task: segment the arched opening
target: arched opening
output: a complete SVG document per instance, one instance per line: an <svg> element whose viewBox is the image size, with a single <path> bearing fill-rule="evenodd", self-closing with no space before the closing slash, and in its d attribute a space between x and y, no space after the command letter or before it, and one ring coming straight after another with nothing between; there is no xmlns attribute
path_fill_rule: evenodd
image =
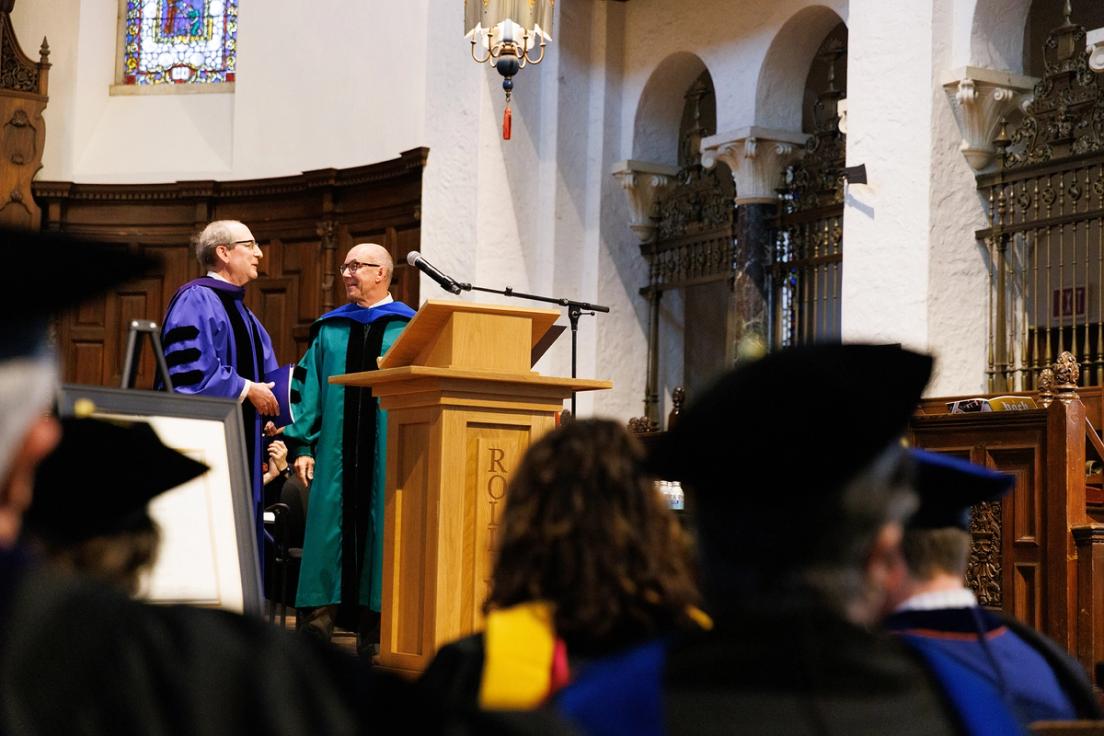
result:
<svg viewBox="0 0 1104 736"><path fill-rule="evenodd" d="M839 126L838 104L847 94L847 27L842 22L825 34L808 69L803 99L803 127L814 132L806 144L803 158L787 169L783 182L778 225L772 246L769 274L769 332L771 345L781 347L808 342L839 340L841 326L843 185L840 174L845 162L846 138Z"/></svg>
<svg viewBox="0 0 1104 736"><path fill-rule="evenodd" d="M657 132L665 128L667 140L653 142L677 163L678 175L657 202L657 237L640 248L649 265L649 281L642 291L649 300L650 328L647 367L646 412L649 419L658 420L661 397L670 395L680 385L692 396L698 392L732 361L726 351L733 263L734 187L729 169L724 164L708 169L701 165L701 140L716 133L716 97L711 75L704 69L681 90L678 103L664 113L663 126L653 128Z"/></svg>
<svg viewBox="0 0 1104 736"><path fill-rule="evenodd" d="M836 33L841 25L847 31L842 19L830 8L823 6L810 6L799 11L782 26L773 40L760 70L756 93L756 124L763 127L794 131L801 127L806 100L804 92L817 55L829 34ZM801 128L808 132L811 128Z"/></svg>
<svg viewBox="0 0 1104 736"><path fill-rule="evenodd" d="M1034 0L1031 4L1023 31L1023 68L1025 74L1040 78L1045 75L1044 48L1048 35L1056 28L1064 23L1063 4L1054 0ZM1071 2L1071 21L1088 29L1104 27L1104 4L1096 1L1082 0Z"/></svg>
<svg viewBox="0 0 1104 736"><path fill-rule="evenodd" d="M970 31L969 63L974 66L1017 73L1026 73L1023 61L1024 29L1031 0L976 0ZM1050 0L1046 0L1052 4L1058 4Z"/></svg>
<svg viewBox="0 0 1104 736"><path fill-rule="evenodd" d="M664 59L652 73L641 93L634 121L632 158L675 166L679 165L679 135L684 109L684 98L694 82L707 72L704 62L697 56L688 52L679 52Z"/></svg>

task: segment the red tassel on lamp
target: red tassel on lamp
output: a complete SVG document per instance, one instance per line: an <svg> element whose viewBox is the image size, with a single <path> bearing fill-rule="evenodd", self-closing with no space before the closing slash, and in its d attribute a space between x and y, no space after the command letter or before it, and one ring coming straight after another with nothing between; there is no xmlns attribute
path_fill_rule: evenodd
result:
<svg viewBox="0 0 1104 736"><path fill-rule="evenodd" d="M503 141L512 138L512 113L510 102L514 76L529 64L539 64L543 60L553 21L555 0L529 0L525 3L514 0L465 0L465 36L470 40L472 59L480 64L489 63L503 78L502 86L506 96L502 132Z"/></svg>

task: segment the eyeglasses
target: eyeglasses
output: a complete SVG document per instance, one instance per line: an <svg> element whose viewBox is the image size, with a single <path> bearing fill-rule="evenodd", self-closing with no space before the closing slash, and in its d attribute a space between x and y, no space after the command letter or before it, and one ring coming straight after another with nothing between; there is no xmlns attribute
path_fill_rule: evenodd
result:
<svg viewBox="0 0 1104 736"><path fill-rule="evenodd" d="M251 250L257 246L257 241L254 239L249 239L245 240L234 241L226 244L224 244L228 249L232 249L239 245L247 245Z"/></svg>
<svg viewBox="0 0 1104 736"><path fill-rule="evenodd" d="M367 263L363 263L356 261L351 261L344 264L340 267L339 272L343 273L347 271L351 276L362 268L367 267L381 267L381 264Z"/></svg>

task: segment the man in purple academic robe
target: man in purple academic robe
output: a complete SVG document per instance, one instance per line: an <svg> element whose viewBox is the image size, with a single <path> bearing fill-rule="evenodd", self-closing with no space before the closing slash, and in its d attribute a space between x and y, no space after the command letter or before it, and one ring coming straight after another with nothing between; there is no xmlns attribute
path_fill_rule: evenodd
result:
<svg viewBox="0 0 1104 736"><path fill-rule="evenodd" d="M245 285L258 277L258 264L263 254L247 226L237 221L214 221L200 234L195 247L196 258L207 274L180 287L170 302L162 330L162 343L174 390L183 393L233 399L241 401L258 538L258 554L263 555L261 448L262 416L276 416L279 412L278 402L264 377L277 368L271 339L259 320L244 304Z"/></svg>

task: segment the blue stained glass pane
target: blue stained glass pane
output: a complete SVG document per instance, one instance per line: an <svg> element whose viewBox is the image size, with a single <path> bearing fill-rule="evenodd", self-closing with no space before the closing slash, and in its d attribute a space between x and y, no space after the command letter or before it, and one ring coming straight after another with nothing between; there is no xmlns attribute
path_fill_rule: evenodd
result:
<svg viewBox="0 0 1104 736"><path fill-rule="evenodd" d="M236 43L238 0L128 0L125 22L123 55L124 59L123 83L136 85L159 84L206 84L232 82L236 80Z"/></svg>

